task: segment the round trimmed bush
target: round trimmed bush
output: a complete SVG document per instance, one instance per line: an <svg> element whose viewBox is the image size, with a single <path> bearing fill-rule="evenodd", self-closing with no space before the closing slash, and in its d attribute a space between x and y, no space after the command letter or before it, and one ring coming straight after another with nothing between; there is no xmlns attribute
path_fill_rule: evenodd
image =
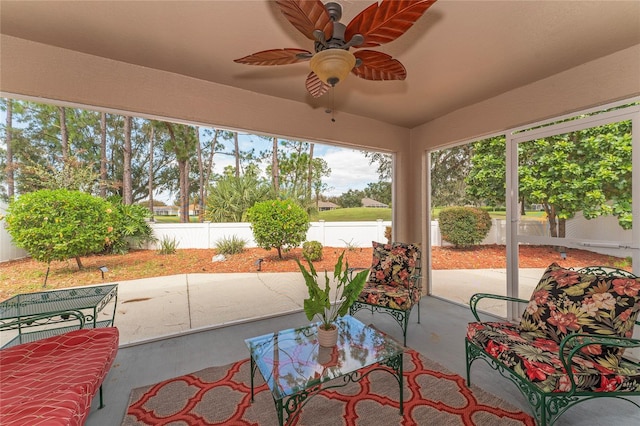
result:
<svg viewBox="0 0 640 426"><path fill-rule="evenodd" d="M308 241L302 244L302 253L304 258L313 261L321 260L323 253L323 247L321 243L317 241Z"/></svg>
<svg viewBox="0 0 640 426"><path fill-rule="evenodd" d="M42 262L61 261L74 257L81 268L80 256L101 252L112 243L116 233L117 220L114 206L110 202L83 192L59 189L57 190L42 190L23 194L10 204L6 221L8 230L17 246L24 248L35 259Z"/></svg>
<svg viewBox="0 0 640 426"><path fill-rule="evenodd" d="M257 203L247 211L247 217L250 223L253 232L254 238L259 247L266 249L276 248L278 252L278 257L282 260L282 251L287 251L292 248L298 247L306 238L306 234L310 225L308 215L304 209L294 202L290 200L269 200Z"/></svg>
<svg viewBox="0 0 640 426"><path fill-rule="evenodd" d="M450 207L444 209L440 212L438 221L441 234L443 239L457 247L467 247L479 244L486 238L492 225L491 219L489 213L481 209L472 207Z"/></svg>

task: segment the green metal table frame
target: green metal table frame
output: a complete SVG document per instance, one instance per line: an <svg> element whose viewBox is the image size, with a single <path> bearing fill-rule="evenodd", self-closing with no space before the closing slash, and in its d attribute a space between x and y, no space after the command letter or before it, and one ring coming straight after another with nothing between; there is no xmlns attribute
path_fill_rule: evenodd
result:
<svg viewBox="0 0 640 426"><path fill-rule="evenodd" d="M372 328L366 327L353 317L345 317L341 319L352 326L368 329L367 333L373 333L375 339L383 345L392 346L392 351L378 359L374 358L354 367L339 371L327 377L321 376L303 383L296 389L283 389L279 384L275 366L271 371L264 371L258 368L258 364L266 354L260 350L266 347L275 348L279 351L284 349L278 347L280 338L285 341L284 346L288 345L285 336L294 336L292 341L300 345L315 345L314 357L319 349L316 338L317 324L297 329L284 330L279 332L245 340L250 350L251 388L251 401L254 401L254 379L256 370L259 370L270 388L277 412L279 425L287 424L297 417L304 406L311 398L323 390L342 387L360 381L374 371L382 370L391 373L399 384L399 411L402 416L404 412L403 402L403 348L392 339ZM362 339L355 344L351 338L351 330L347 331L340 327L339 346L349 348L351 344L356 345L361 345ZM298 370L308 366L309 359L291 357L287 360ZM338 351L342 355L334 361L339 364L350 350ZM289 354L309 353L292 351ZM364 373L364 368L375 366ZM268 380L269 376L274 380Z"/></svg>
<svg viewBox="0 0 640 426"><path fill-rule="evenodd" d="M95 286L65 289L23 294L17 295L0 303L0 331L13 330L17 331L17 335L3 345L3 348L22 343L30 342L81 328L93 328L113 326L117 302L117 283ZM98 321L98 314L104 310L112 302L114 307L105 320Z"/></svg>

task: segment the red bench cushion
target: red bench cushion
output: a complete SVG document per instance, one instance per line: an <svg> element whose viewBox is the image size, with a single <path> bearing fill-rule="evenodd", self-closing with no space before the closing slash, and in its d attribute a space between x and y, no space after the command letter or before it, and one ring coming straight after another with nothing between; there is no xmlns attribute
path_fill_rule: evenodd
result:
<svg viewBox="0 0 640 426"><path fill-rule="evenodd" d="M0 350L0 425L83 425L89 413L92 400L109 371L117 353L119 336L117 327L78 330L44 339Z"/></svg>

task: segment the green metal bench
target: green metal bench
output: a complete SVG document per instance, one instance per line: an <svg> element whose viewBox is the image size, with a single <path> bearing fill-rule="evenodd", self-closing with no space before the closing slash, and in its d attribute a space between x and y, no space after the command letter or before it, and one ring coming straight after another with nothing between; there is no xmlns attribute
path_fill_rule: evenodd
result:
<svg viewBox="0 0 640 426"><path fill-rule="evenodd" d="M82 287L22 294L17 295L0 303L0 331L12 333L2 348L30 342L79 329L77 323L80 317L80 328L97 328L113 326L117 301L118 284L107 284L95 286ZM98 319L99 313L103 313L103 319ZM105 310L111 304L113 309Z"/></svg>
<svg viewBox="0 0 640 426"><path fill-rule="evenodd" d="M636 314L640 306L638 300L621 314L631 328L624 336L588 333L581 331L569 332L557 342L532 331L531 323L524 322L525 326L504 322L481 322L477 310L477 304L483 299L492 299L523 303L533 308L537 308L536 291L531 301L505 296L479 293L471 296L470 307L477 322L469 324L465 341L466 357L467 383L471 384L470 374L471 364L477 359L484 359L490 367L515 384L530 405L538 426L552 425L567 410L579 403L601 397L611 397L627 401L639 408L640 384L640 362L625 356L615 357L617 349L640 348L640 339L631 338L634 326L640 325ZM572 272L598 276L594 283L609 283L620 285L618 290L624 293L622 284L627 283L627 293L633 294L640 284L640 278L624 270L596 266L583 268ZM593 299L582 299L583 306L592 307L594 292L584 295ZM581 323L587 323L594 317L578 312ZM599 319L604 323L615 323L616 319L603 314ZM602 300L609 299L603 292L596 297ZM567 288L576 284L568 281L561 285ZM615 281L616 278L630 278L626 280ZM586 287L586 281L576 283ZM596 292L605 289L603 284ZM549 310L559 309L557 305ZM543 278L547 277L548 269Z"/></svg>

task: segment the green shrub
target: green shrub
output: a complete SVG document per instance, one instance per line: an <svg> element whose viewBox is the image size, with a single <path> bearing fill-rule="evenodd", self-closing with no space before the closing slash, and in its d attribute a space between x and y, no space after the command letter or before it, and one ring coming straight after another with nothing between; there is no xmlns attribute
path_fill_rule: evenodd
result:
<svg viewBox="0 0 640 426"><path fill-rule="evenodd" d="M215 246L218 252L222 254L237 254L243 252L247 243L247 241L234 235L230 237L224 237L217 241L216 240Z"/></svg>
<svg viewBox="0 0 640 426"><path fill-rule="evenodd" d="M35 259L42 262L61 261L75 257L79 268L83 268L79 257L104 251L105 245L111 245L116 231L117 219L114 207L106 200L78 191L60 190L42 190L23 194L10 204L6 218L7 228L17 246L24 248Z"/></svg>
<svg viewBox="0 0 640 426"><path fill-rule="evenodd" d="M490 216L487 212L479 208L467 207L448 207L439 212L439 227L443 240L453 244L456 247L467 247L481 243L488 234L492 224Z"/></svg>
<svg viewBox="0 0 640 426"><path fill-rule="evenodd" d="M164 255L175 254L179 244L175 237L170 238L165 236L160 242L159 254Z"/></svg>
<svg viewBox="0 0 640 426"><path fill-rule="evenodd" d="M305 210L291 200L269 200L257 203L247 211L247 217L251 225L254 237L259 247L269 250L272 248L276 248L278 252L278 257L282 260L282 252L298 246L306 239L306 233L310 225L308 216Z"/></svg>
<svg viewBox="0 0 640 426"><path fill-rule="evenodd" d="M323 247L321 243L317 241L308 241L303 243L302 248L302 254L304 258L313 261L321 260L323 253Z"/></svg>
<svg viewBox="0 0 640 426"><path fill-rule="evenodd" d="M117 200L113 203L115 210L116 224L111 244L108 248L109 253L124 254L128 252L131 247L140 247L147 242L156 242L153 231L146 219L151 217L150 211L146 207L139 205L125 205Z"/></svg>

